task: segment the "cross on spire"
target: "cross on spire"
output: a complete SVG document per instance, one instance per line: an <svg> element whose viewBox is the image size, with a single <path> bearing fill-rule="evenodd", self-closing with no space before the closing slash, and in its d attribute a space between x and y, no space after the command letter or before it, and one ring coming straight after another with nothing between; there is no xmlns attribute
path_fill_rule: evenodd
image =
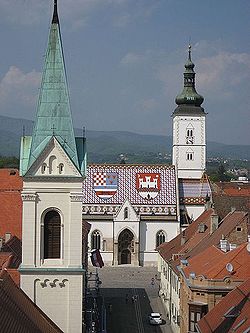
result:
<svg viewBox="0 0 250 333"><path fill-rule="evenodd" d="M56 128L54 124L53 124L51 128L53 131L53 136L54 136Z"/></svg>

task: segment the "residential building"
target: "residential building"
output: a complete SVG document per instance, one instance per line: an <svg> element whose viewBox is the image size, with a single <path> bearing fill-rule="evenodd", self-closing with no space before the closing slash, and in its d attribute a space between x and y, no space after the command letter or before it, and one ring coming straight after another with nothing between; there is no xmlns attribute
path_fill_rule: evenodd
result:
<svg viewBox="0 0 250 333"><path fill-rule="evenodd" d="M250 212L250 182L246 183L238 181L236 182L222 182L212 183L211 185L213 201L216 207L217 212L220 218L224 218L228 214L232 208L238 210Z"/></svg>
<svg viewBox="0 0 250 333"><path fill-rule="evenodd" d="M198 333L209 333L230 332L245 333L249 331L250 325L250 277L248 279L237 286L230 292L211 310L199 321L197 322L196 327Z"/></svg>
<svg viewBox="0 0 250 333"><path fill-rule="evenodd" d="M199 218L192 223L183 231L179 235L169 242L163 244L158 247L159 256L158 269L161 278L160 289L160 295L172 326L173 332L180 332L180 285L181 281L179 268L181 261L186 261L200 253L212 245L219 246L226 250L231 249L247 241L248 237L248 228L249 224L248 213L235 211L230 212L221 222L214 209L208 208Z"/></svg>
<svg viewBox="0 0 250 333"><path fill-rule="evenodd" d="M180 333L193 332L197 332L196 323L220 302L224 296L250 277L250 266L249 253L247 249L249 243L247 242L230 251L223 248L219 248L213 245L209 247L197 255L185 260L181 260L180 271L180 281L181 285L180 292Z"/></svg>

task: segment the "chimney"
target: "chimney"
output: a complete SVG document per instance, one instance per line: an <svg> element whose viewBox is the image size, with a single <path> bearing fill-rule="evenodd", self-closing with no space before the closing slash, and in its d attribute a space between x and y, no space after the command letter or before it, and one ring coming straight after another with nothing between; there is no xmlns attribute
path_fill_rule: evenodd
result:
<svg viewBox="0 0 250 333"><path fill-rule="evenodd" d="M11 233L10 232L6 232L5 235L5 243L9 241L11 237Z"/></svg>
<svg viewBox="0 0 250 333"><path fill-rule="evenodd" d="M219 216L218 215L213 213L211 216L210 221L210 234L211 234L217 229L218 229Z"/></svg>
<svg viewBox="0 0 250 333"><path fill-rule="evenodd" d="M200 233L204 233L205 231L205 224L204 223L200 223L198 227L198 232Z"/></svg>
<svg viewBox="0 0 250 333"><path fill-rule="evenodd" d="M220 240L220 247L221 251L226 252L229 250L229 245L227 240L225 239L223 239L224 238L222 234L222 239Z"/></svg>
<svg viewBox="0 0 250 333"><path fill-rule="evenodd" d="M229 251L233 250L237 248L237 245L233 243L229 243Z"/></svg>

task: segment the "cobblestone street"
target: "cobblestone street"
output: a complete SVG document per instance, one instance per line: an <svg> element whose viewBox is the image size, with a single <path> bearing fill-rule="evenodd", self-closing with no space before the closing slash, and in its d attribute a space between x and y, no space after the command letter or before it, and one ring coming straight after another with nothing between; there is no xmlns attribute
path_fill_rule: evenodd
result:
<svg viewBox="0 0 250 333"><path fill-rule="evenodd" d="M100 290L100 295L104 297L104 300L107 311L107 333L113 333L170 333L172 332L162 306L161 300L158 296L159 282L157 279L157 269L150 267L133 267L125 265L127 266L111 267L104 267L98 270L99 277L102 282ZM162 314L163 322L161 326L153 326L149 324L148 315L152 312L159 312ZM131 299L133 296L136 300Z"/></svg>

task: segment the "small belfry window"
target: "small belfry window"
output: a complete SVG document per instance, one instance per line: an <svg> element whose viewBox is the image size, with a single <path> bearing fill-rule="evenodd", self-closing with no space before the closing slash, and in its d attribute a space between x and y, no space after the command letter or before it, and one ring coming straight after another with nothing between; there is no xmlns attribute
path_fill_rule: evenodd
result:
<svg viewBox="0 0 250 333"><path fill-rule="evenodd" d="M194 153L192 152L187 152L186 157L187 160L190 161L194 160Z"/></svg>
<svg viewBox="0 0 250 333"><path fill-rule="evenodd" d="M97 230L96 230L92 232L91 239L91 247L92 251L94 249L100 249L101 241L101 236L99 231Z"/></svg>
<svg viewBox="0 0 250 333"><path fill-rule="evenodd" d="M163 230L159 230L161 231L157 232L156 237L156 247L158 247L158 246L166 241L166 235L164 231Z"/></svg>
<svg viewBox="0 0 250 333"><path fill-rule="evenodd" d="M193 124L189 124L186 130L186 144L194 144L194 129L192 125Z"/></svg>
<svg viewBox="0 0 250 333"><path fill-rule="evenodd" d="M54 210L50 210L52 211L47 212L44 219L44 259L51 259L60 258L61 252L61 220L60 216L58 212Z"/></svg>
<svg viewBox="0 0 250 333"><path fill-rule="evenodd" d="M45 174L47 166L47 164L45 163L43 163L41 169L41 173L44 174Z"/></svg>

